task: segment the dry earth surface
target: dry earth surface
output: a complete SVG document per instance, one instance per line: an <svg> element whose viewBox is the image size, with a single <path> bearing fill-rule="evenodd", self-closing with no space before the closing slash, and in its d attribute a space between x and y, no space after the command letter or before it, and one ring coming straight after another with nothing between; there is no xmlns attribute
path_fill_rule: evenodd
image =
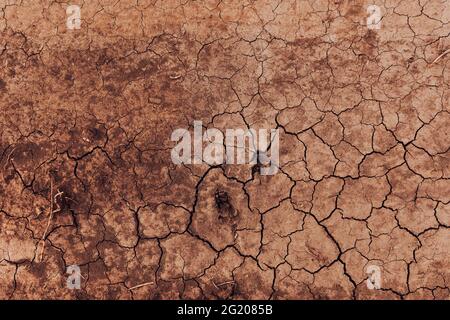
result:
<svg viewBox="0 0 450 320"><path fill-rule="evenodd" d="M450 299L450 0L381 0L365 1L327 0L202 0L92 0L86 1L0 0L0 299ZM280 132L280 169L276 175L263 176L251 165L174 165L170 159L171 134L175 128L189 128L196 119L208 128L278 128ZM78 264L82 277L79 291L66 288L66 268ZM81 29L69 30L66 26L68 4L81 7ZM380 6L383 15L380 29L367 28L368 4ZM370 265L381 268L381 289L369 290L366 281Z"/></svg>

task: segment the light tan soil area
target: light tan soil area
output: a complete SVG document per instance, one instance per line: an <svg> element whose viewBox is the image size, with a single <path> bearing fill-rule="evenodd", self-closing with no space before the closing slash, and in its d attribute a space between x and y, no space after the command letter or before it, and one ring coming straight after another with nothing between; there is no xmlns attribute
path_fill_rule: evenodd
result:
<svg viewBox="0 0 450 320"><path fill-rule="evenodd" d="M391 0L357 1L335 0L203 0L92 0L86 1L0 0L0 299L450 299L450 7L449 0ZM171 159L171 133L178 128L191 128L195 119L208 128L278 128L280 133L280 169L276 175L263 176L251 165L175 165ZM68 4L81 6L81 29L69 30L66 26ZM383 16L380 29L367 28L368 4L379 5ZM68 289L66 268L77 264L81 270L81 289ZM367 267L379 266L382 288L369 290Z"/></svg>

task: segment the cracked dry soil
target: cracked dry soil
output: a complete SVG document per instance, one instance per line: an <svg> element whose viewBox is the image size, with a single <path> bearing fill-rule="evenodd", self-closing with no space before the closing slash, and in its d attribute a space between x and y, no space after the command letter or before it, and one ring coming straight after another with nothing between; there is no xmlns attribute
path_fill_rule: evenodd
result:
<svg viewBox="0 0 450 320"><path fill-rule="evenodd" d="M330 0L231 0L179 1L137 0L48 1L43 0L0 0L0 299L450 299L450 53L450 5L448 0L386 0L362 1ZM170 158L172 130L191 126L195 119L210 128L278 128L280 132L280 170L274 176L262 176L250 165L174 165ZM80 5L82 22L80 30L66 29L66 7L70 4ZM368 4L377 4L382 11L381 29L369 30L366 24ZM81 270L81 290L66 288L66 268L77 264ZM366 283L368 266L378 266L381 271L381 289L369 290Z"/></svg>

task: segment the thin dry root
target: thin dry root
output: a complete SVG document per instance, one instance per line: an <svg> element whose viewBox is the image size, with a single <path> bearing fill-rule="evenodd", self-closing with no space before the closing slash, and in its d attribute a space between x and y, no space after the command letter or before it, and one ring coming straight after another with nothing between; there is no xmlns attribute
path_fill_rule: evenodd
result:
<svg viewBox="0 0 450 320"><path fill-rule="evenodd" d="M12 154L13 154L17 147L13 147L13 148L9 153L6 159L5 163L3 167L2 176L4 177L4 173L3 172L6 172L6 168L8 164L11 159Z"/></svg>
<svg viewBox="0 0 450 320"><path fill-rule="evenodd" d="M58 193L55 195L53 199L54 199L54 203L56 204L58 208L57 209L53 211L53 214L61 211L61 207L59 205L57 201L57 197L61 197L62 199L62 195L65 193L58 190L60 189L57 189Z"/></svg>
<svg viewBox="0 0 450 320"><path fill-rule="evenodd" d="M43 256L45 248L45 238L47 234L49 228L53 217L53 192L53 182L51 178L50 179L50 210L49 217L48 219L46 228L44 232L41 240L42 242L42 247L38 262L42 262L43 260Z"/></svg>
<svg viewBox="0 0 450 320"><path fill-rule="evenodd" d="M149 285L151 285L154 283L152 282L148 282L146 283L140 284L132 287L128 289L131 290L132 290L142 287Z"/></svg>
<svg viewBox="0 0 450 320"><path fill-rule="evenodd" d="M224 282L222 283L217 285L217 287L219 287L229 284L235 284L235 281L226 281L228 282Z"/></svg>
<svg viewBox="0 0 450 320"><path fill-rule="evenodd" d="M437 57L432 63L433 64L437 62L439 60L444 56L449 53L450 53L450 49L447 50Z"/></svg>

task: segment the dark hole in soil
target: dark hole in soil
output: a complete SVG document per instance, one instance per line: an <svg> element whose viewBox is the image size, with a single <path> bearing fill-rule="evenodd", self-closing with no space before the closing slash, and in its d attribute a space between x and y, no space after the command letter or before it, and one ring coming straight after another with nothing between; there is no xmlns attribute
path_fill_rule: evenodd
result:
<svg viewBox="0 0 450 320"><path fill-rule="evenodd" d="M230 198L227 192L225 191L216 190L215 195L214 195L216 207L218 208L219 215L219 219L223 219L232 218L236 216L236 211L232 205L230 201Z"/></svg>

